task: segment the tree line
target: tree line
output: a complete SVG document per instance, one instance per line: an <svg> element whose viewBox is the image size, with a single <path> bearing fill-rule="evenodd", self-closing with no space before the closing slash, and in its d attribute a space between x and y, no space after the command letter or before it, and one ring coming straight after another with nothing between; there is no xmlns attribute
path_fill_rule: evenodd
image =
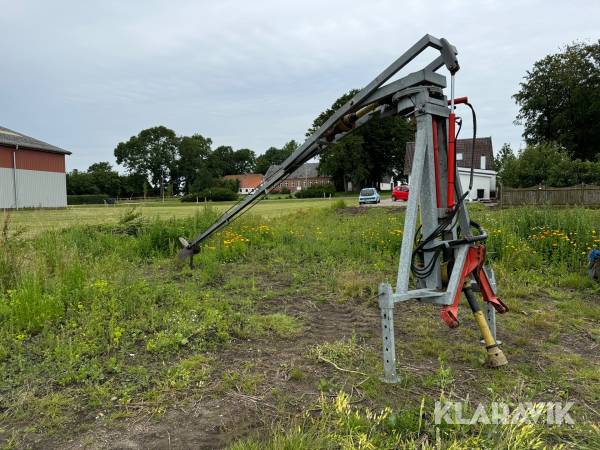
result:
<svg viewBox="0 0 600 450"><path fill-rule="evenodd" d="M281 147L270 147L262 154L257 156L254 151L246 148L235 150L230 146L219 146L213 149L212 139L196 133L191 136L179 136L172 130L162 125L143 130L128 140L118 144L114 151L115 161L127 170L127 175L122 175L115 171L109 162L94 163L85 171L74 170L67 175L67 190L69 195L105 194L114 197L187 194L199 193L214 187L234 188L221 180L223 176L249 173L265 174L271 165L279 165L299 147L298 141L290 140ZM346 190L349 181L355 189L375 185L394 171L402 173L406 143L412 138L412 127L406 119L398 117L381 119L375 116L369 123L324 150L320 157L319 174L331 176L337 190ZM359 90L352 90L339 98L316 118L306 136L313 133L341 106Z"/></svg>
<svg viewBox="0 0 600 450"><path fill-rule="evenodd" d="M515 122L524 126L524 137L527 147L515 154L506 143L498 153L495 162L500 182L508 186L526 187L538 184L565 186L582 182L600 183L600 40L591 44L575 43L534 63L532 69L526 73L518 91L513 97L520 109ZM292 139L280 148L271 147L258 156L248 148L235 149L224 145L213 148L213 140L200 134L180 136L165 126L145 129L115 147L114 154L117 163L125 167L128 175L119 175L107 161L93 164L85 171L72 171L67 178L68 194L106 194L112 196L139 196L149 194L189 194L222 184L219 180L225 175L255 172L264 174L272 164L281 164L300 145ZM350 186L355 190L367 186L376 186L386 175L403 173L406 143L414 139L414 126L410 120L400 117L375 118L322 151L319 161L319 174L331 176L337 190L345 190ZM315 118L306 135L312 134L339 108L359 91L354 89L341 96Z"/></svg>
<svg viewBox="0 0 600 450"><path fill-rule="evenodd" d="M235 189L234 183L225 183L221 180L223 176L255 172L264 174L272 164L281 164L299 145L292 139L281 148L271 147L263 154L257 157L253 151L246 148L235 150L230 146L219 146L213 149L211 139L198 134L190 136L177 136L174 131L163 126L159 126L143 130L137 135L124 142L119 143L114 151L116 162L124 166L128 173L124 175L118 173L109 162L94 163L85 171L74 170L67 174L67 191L69 195L92 195L103 194L113 197L133 197L164 194L168 195L185 194L202 191L215 186Z"/></svg>
<svg viewBox="0 0 600 450"><path fill-rule="evenodd" d="M403 173L406 144L414 139L414 124L403 117L395 116L383 118L375 114L367 123L334 144L328 146L320 156L319 171L324 174L330 175L337 190L344 191L351 185L354 191L364 187L378 187L384 177L392 175L401 176ZM341 107L360 91L354 88L340 97L326 110L319 114L305 135L309 136L321 126Z"/></svg>
<svg viewBox="0 0 600 450"><path fill-rule="evenodd" d="M522 188L540 185L555 187L568 187L583 183L600 185L600 160L573 158L573 154L554 142L529 145L516 156L507 144L503 146L498 155L495 162L499 180L504 186Z"/></svg>
<svg viewBox="0 0 600 450"><path fill-rule="evenodd" d="M548 55L535 63L525 76L518 93L513 96L519 107L516 123L524 126L524 136L527 147L515 154L506 143L498 153L495 163L500 182L506 186L515 187L529 187L541 184L556 187L564 187L582 183L600 184L600 40L591 44L575 43L567 46L559 53Z"/></svg>

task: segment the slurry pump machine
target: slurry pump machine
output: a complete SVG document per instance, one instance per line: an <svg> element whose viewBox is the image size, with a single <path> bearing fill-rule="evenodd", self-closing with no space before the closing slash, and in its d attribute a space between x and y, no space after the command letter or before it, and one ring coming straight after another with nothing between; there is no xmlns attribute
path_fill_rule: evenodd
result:
<svg viewBox="0 0 600 450"><path fill-rule="evenodd" d="M411 186L405 219L399 266L395 288L384 282L379 287L379 301L383 342L384 382L397 383L394 335L394 304L410 300L441 305L440 318L450 329L459 326L458 309L461 293L465 296L482 335L487 353L488 365L498 367L508 363L495 338L495 313L505 313L508 309L495 293L496 287L493 272L485 263L486 249L484 243L487 237L482 227L469 219L466 203L473 179L472 171L468 189L463 192L456 164L456 135L463 121L455 115L456 105L463 104L471 108L473 120L473 141L476 133L476 115L466 97L454 98L455 73L459 70L456 48L446 40L425 35L334 114L291 155L276 170L257 190L226 212L205 231L191 241L180 238L183 247L179 255L180 262L188 260L192 267L194 254L199 253L201 243L247 209L279 182L328 146L369 121L372 117L398 115L412 118L416 125L415 151L412 157ZM439 51L439 55L423 68L393 81L389 80L429 47ZM443 66L450 72L450 98L445 97L446 78L435 72ZM481 293L485 305L483 311L474 295L475 290Z"/></svg>

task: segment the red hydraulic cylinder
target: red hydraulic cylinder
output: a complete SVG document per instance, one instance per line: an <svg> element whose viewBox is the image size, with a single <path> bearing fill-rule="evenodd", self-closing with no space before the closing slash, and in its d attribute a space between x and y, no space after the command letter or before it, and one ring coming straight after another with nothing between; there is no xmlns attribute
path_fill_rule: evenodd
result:
<svg viewBox="0 0 600 450"><path fill-rule="evenodd" d="M447 166L448 170L447 183L447 207L452 209L455 205L455 181L456 167L455 154L456 156L455 147L456 143L455 128L456 118L455 114L451 112L448 119L448 145Z"/></svg>
<svg viewBox="0 0 600 450"><path fill-rule="evenodd" d="M468 97L464 96L466 97L459 97L454 99L454 104L463 104L468 103ZM449 101L448 99L448 105L452 104L451 103L450 99Z"/></svg>
<svg viewBox="0 0 600 450"><path fill-rule="evenodd" d="M448 170L447 187L447 204L448 208L453 208L455 205L455 186L456 164L456 132L455 134L456 117L452 109L448 119L448 149L447 166ZM448 101L448 105L464 104L468 103L468 97L459 97Z"/></svg>

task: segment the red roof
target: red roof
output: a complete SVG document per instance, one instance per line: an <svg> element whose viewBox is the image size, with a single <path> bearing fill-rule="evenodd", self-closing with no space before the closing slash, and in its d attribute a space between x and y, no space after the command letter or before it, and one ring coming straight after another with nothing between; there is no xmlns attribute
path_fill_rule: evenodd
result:
<svg viewBox="0 0 600 450"><path fill-rule="evenodd" d="M253 189L258 187L262 184L264 177L262 174L241 174L237 175L227 175L223 177L226 180L233 180L238 179L240 182L240 189L247 188Z"/></svg>

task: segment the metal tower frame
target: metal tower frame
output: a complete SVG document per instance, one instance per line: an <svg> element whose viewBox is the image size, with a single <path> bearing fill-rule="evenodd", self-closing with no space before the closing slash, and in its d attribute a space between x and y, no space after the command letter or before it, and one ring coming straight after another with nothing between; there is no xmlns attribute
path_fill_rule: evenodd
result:
<svg viewBox="0 0 600 450"><path fill-rule="evenodd" d="M384 382L397 382L394 334L394 307L396 303L413 300L442 306L440 317L450 328L458 326L458 305L463 292L468 301L485 343L490 365L494 367L506 364L506 360L495 339L496 324L495 312L505 313L508 309L496 296L495 280L491 268L485 264L485 231L470 220L456 164L454 105L461 103L470 105L465 97L454 99L454 77L459 68L456 48L446 40L425 35L337 111L274 171L257 190L222 215L216 222L190 242L184 238L180 238L183 247L179 255L180 261L188 260L193 266L193 255L200 251L200 244L212 234L228 224L283 179L330 144L334 143L376 116L413 116L416 123L416 139L411 176L411 189L406 212L399 266L395 290L387 282L379 285L379 300L383 346ZM393 81L387 82L425 50L430 48L439 51L439 55L421 69ZM447 68L451 76L451 94L449 100L444 94L447 78L435 72L443 66ZM485 302L485 316L473 295L473 290L479 290ZM415 289L409 289L411 274L415 275ZM415 237L420 237L420 245L415 246ZM473 227L479 231L475 235L472 231Z"/></svg>

